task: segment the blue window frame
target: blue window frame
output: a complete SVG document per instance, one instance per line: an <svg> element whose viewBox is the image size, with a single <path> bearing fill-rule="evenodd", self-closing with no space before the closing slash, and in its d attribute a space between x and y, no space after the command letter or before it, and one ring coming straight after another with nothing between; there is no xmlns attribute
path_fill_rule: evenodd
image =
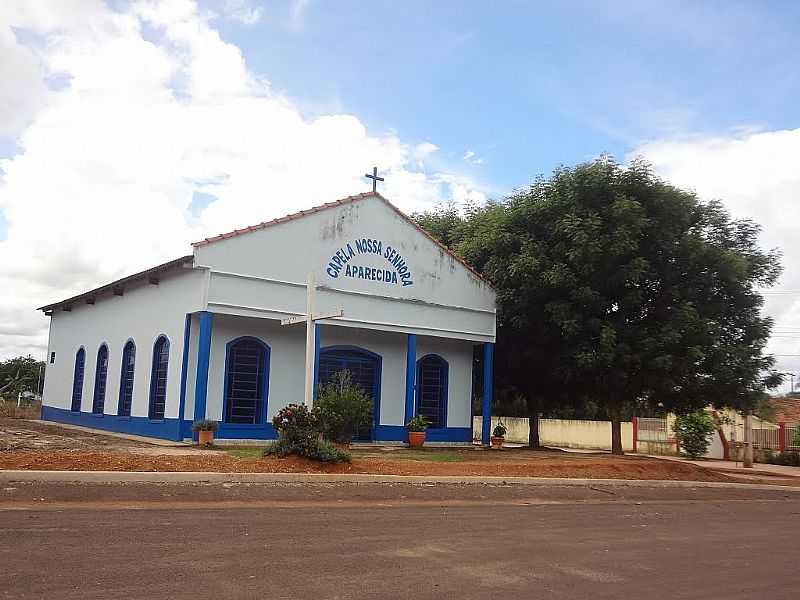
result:
<svg viewBox="0 0 800 600"><path fill-rule="evenodd" d="M379 421L380 397L381 361L380 356L367 350L353 346L334 346L321 349L320 354L318 373L318 384L323 385L329 383L337 372L347 370L351 373L352 381L363 389L373 401L374 410L373 423L360 430L356 436L356 440L369 440L373 438L374 427Z"/></svg>
<svg viewBox="0 0 800 600"><path fill-rule="evenodd" d="M223 419L224 423L261 425L266 422L266 408L268 393L269 367L269 347L259 340L251 337L241 337L227 344L226 361L226 371Z"/></svg>
<svg viewBox="0 0 800 600"><path fill-rule="evenodd" d="M108 357L108 347L103 343L98 350L94 384L94 390L92 406L92 413L102 415L104 412L104 407L107 383Z"/></svg>
<svg viewBox="0 0 800 600"><path fill-rule="evenodd" d="M82 396L85 368L85 350L81 347L76 354L74 369L72 394L71 403L71 410L74 412L79 412L81 407Z"/></svg>
<svg viewBox="0 0 800 600"><path fill-rule="evenodd" d="M123 349L121 367L118 413L119 416L131 416L131 411L133 394L136 348L134 342L130 339L125 345Z"/></svg>
<svg viewBox="0 0 800 600"><path fill-rule="evenodd" d="M446 414L448 394L448 363L438 355L428 354L417 361L417 375L416 414L424 416L430 423L430 428L446 428Z"/></svg>
<svg viewBox="0 0 800 600"><path fill-rule="evenodd" d="M170 345L168 339L163 335L158 337L153 348L153 357L150 384L149 406L148 415L151 420L163 420L165 415L167 383L169 354L169 349Z"/></svg>

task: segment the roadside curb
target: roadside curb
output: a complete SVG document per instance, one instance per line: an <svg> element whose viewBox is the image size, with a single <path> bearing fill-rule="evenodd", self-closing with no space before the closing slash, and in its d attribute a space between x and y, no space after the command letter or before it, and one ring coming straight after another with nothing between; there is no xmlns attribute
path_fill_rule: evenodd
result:
<svg viewBox="0 0 800 600"><path fill-rule="evenodd" d="M500 485L509 484L535 486L559 486L582 487L597 485L628 487L674 488L709 488L762 490L800 492L800 487L761 484L662 480L643 480L484 476L416 476L394 475L293 473L231 473L209 472L141 472L119 471L58 471L0 470L0 483L23 482L98 483L322 483L334 484L339 483L389 484L396 483L419 484L479 484Z"/></svg>

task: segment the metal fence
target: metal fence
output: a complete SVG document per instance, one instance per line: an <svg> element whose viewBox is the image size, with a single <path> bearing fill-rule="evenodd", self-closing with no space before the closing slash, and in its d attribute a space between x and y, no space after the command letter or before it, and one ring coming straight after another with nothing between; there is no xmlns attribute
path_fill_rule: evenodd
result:
<svg viewBox="0 0 800 600"><path fill-rule="evenodd" d="M666 455L675 454L678 450L676 441L669 425L669 420L666 418L653 418L639 417L634 419L634 445L635 451L644 453Z"/></svg>
<svg viewBox="0 0 800 600"><path fill-rule="evenodd" d="M775 429L770 429L756 428L752 429L752 443L754 449L760 449L777 451L781 452L786 451L800 451L800 445L794 443L797 439L797 433L800 429L799 425L789 426L781 424Z"/></svg>

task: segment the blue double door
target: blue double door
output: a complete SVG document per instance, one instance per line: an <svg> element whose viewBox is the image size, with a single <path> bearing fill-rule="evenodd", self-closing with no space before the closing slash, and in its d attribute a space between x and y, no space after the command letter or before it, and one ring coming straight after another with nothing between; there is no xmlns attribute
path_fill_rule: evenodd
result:
<svg viewBox="0 0 800 600"><path fill-rule="evenodd" d="M323 385L329 383L337 372L345 370L349 371L353 382L364 390L373 402L373 418L372 423L360 429L355 437L356 441L370 441L375 439L375 431L379 418L381 361L380 356L361 348L348 346L336 346L321 349L319 358L318 377L318 384Z"/></svg>

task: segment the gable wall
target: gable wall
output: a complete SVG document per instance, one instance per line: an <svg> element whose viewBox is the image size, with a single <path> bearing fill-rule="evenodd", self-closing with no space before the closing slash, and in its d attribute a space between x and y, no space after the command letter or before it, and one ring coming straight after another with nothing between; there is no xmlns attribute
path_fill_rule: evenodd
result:
<svg viewBox="0 0 800 600"><path fill-rule="evenodd" d="M482 341L493 341L495 331L494 292L490 287L378 198L368 197L349 204L321 211L260 230L197 247L195 251L195 265L211 267L208 309L214 312L279 319L286 316L305 313L306 277L313 270L320 288L317 307L320 312L344 308L345 318L336 321L340 325ZM410 285L402 285L402 272L387 259L390 246L401 255L409 270ZM380 240L381 255L370 252L360 253L355 240ZM338 251L350 259L338 269L329 266ZM362 268L355 277L346 275L348 265ZM388 274L394 273L398 283L380 281Z"/></svg>

